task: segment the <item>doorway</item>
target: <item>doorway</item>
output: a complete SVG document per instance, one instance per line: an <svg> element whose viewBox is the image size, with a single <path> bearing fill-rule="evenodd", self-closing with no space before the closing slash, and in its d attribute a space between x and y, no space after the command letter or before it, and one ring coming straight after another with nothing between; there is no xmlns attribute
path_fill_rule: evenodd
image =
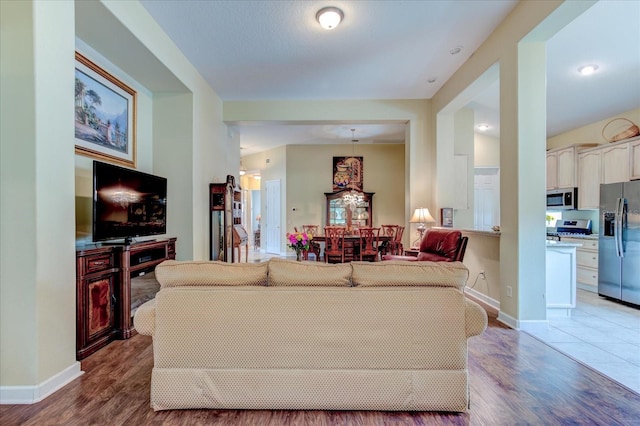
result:
<svg viewBox="0 0 640 426"><path fill-rule="evenodd" d="M474 229L487 231L491 231L493 226L499 225L500 221L500 214L499 210L500 202L500 185L499 168L491 167L476 167L474 175Z"/></svg>

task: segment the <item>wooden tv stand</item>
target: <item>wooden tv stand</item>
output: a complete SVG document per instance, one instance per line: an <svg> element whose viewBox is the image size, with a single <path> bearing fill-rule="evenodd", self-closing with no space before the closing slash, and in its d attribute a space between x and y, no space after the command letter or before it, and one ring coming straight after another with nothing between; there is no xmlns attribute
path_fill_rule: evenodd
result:
<svg viewBox="0 0 640 426"><path fill-rule="evenodd" d="M128 339L136 334L132 318L131 301L131 292L132 280L154 270L158 264L168 259L176 259L175 245L176 237L142 242L130 245L118 244L108 245L92 244L76 249L76 285L77 289L76 310L76 351L78 360L85 358L115 339Z"/></svg>

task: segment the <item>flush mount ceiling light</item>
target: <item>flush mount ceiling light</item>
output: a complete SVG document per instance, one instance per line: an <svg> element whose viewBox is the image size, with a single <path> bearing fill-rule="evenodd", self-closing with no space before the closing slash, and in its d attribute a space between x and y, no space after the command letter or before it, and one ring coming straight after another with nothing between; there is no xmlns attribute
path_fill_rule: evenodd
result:
<svg viewBox="0 0 640 426"><path fill-rule="evenodd" d="M339 9L335 7L326 7L319 10L316 15L317 20L324 29L329 30L336 28L344 17L343 12Z"/></svg>
<svg viewBox="0 0 640 426"><path fill-rule="evenodd" d="M592 75L599 68L598 65L592 64L588 64L580 67L578 70L579 73L584 76Z"/></svg>
<svg viewBox="0 0 640 426"><path fill-rule="evenodd" d="M478 124L476 128L481 131L485 131L489 130L490 126L489 125L485 123L480 123L482 124Z"/></svg>
<svg viewBox="0 0 640 426"><path fill-rule="evenodd" d="M455 55L461 52L463 48L463 46L456 46L450 50L450 54L453 55Z"/></svg>

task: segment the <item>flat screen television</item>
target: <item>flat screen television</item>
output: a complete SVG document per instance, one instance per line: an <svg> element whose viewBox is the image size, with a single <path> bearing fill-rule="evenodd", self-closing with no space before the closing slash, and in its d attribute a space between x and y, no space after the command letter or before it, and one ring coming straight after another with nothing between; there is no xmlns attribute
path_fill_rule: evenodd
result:
<svg viewBox="0 0 640 426"><path fill-rule="evenodd" d="M157 176L101 162L94 161L93 166L93 242L123 239L125 244L130 244L133 238L166 233L167 179Z"/></svg>

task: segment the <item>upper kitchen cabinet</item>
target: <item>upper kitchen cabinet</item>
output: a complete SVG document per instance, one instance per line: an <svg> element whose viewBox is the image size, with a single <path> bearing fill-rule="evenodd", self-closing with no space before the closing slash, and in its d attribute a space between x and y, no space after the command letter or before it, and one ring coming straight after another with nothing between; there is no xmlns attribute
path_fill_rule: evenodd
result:
<svg viewBox="0 0 640 426"><path fill-rule="evenodd" d="M546 163L547 189L570 188L576 186L576 146L562 148L548 151L546 155Z"/></svg>
<svg viewBox="0 0 640 426"><path fill-rule="evenodd" d="M600 150L578 153L578 209L582 210L595 209L599 209L599 188L601 181L601 154Z"/></svg>
<svg viewBox="0 0 640 426"><path fill-rule="evenodd" d="M640 139L634 141L629 143L630 165L630 180L640 179Z"/></svg>
<svg viewBox="0 0 640 426"><path fill-rule="evenodd" d="M599 198L600 184L623 182L635 179L640 179L640 137L633 140L613 143L582 151L578 155L578 209L599 209Z"/></svg>
<svg viewBox="0 0 640 426"><path fill-rule="evenodd" d="M602 179L601 183L605 184L629 181L630 174L629 171L630 164L629 159L629 143L623 143L601 149L602 157Z"/></svg>

